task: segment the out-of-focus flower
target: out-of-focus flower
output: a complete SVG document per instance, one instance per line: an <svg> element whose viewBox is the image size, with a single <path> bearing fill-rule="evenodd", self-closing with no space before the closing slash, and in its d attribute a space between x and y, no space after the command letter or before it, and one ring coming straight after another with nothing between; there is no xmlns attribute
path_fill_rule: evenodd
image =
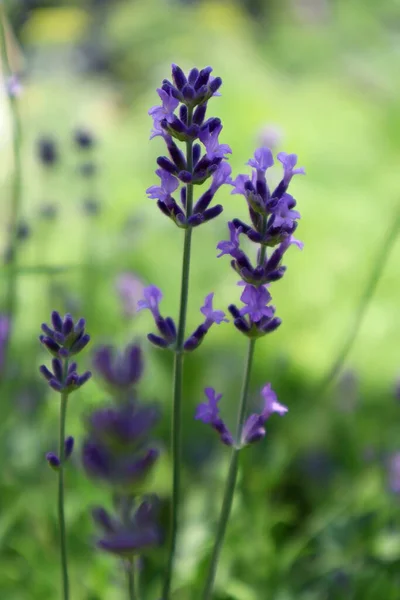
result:
<svg viewBox="0 0 400 600"><path fill-rule="evenodd" d="M52 138L48 137L43 137L38 140L37 145L38 158L43 165L47 167L53 167L57 163L59 159L59 155L56 141Z"/></svg>
<svg viewBox="0 0 400 600"><path fill-rule="evenodd" d="M122 306L124 315L127 317L131 317L135 315L137 311L137 305L141 297L143 297L144 285L140 279L134 274L129 272L125 272L118 275L116 282L116 287Z"/></svg>

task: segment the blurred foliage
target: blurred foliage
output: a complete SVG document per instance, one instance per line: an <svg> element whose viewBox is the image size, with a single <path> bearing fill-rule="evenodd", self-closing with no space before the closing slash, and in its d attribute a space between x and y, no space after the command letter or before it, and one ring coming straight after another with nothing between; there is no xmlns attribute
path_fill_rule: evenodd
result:
<svg viewBox="0 0 400 600"><path fill-rule="evenodd" d="M306 242L303 252L290 251L287 276L273 289L274 301L285 324L275 335L259 343L253 380L253 406L259 401L256 391L269 379L290 411L285 419L270 420L267 440L243 453L241 477L217 581L215 600L398 599L400 564L399 499L389 491L386 467L391 454L398 449L399 408L393 389L400 365L398 343L400 333L398 268L400 249L395 245L347 364L349 374L321 398L313 392L340 347L380 245L385 238L400 201L399 6L395 0L230 2L208 1L9 2L10 16L26 59L26 88L20 102L24 136L24 220L31 234L21 242L18 316L12 345L13 361L9 378L2 383L0 518L1 599L28 600L57 597L59 584L54 476L45 465L44 454L56 446L57 401L39 379L37 368L45 359L37 347L40 324L53 308L85 316L95 345L107 340L122 345L135 336L144 340L151 321L145 315L125 318L114 286L120 272L134 272L140 280L163 287L165 314L176 315L182 237L145 196L145 188L155 182L154 165L162 145L156 140L149 144L148 108L158 101L154 90L175 62L184 66L211 64L224 81L222 97L210 103L210 112L223 118L223 140L233 147L232 168L238 174L267 129L277 133L277 148L297 152L308 177L295 181L294 190L302 215L298 237ZM176 600L193 600L203 579L226 472L227 455L210 432L192 418L204 385L213 385L224 394L226 418L233 420L246 344L230 326L216 328L198 352L187 359L185 379L185 512L180 545ZM79 449L67 475L67 514L74 600L118 600L125 596L116 562L93 551L89 506L106 501L107 492L86 481L79 467ZM195 234L188 327L196 326L203 297L214 288L218 308L237 299L236 279L226 260L215 261L215 246L226 234L226 219L246 214L241 200L222 191L225 213ZM148 366L142 389L143 397L159 399L165 415L158 435L167 447L170 411L171 357L146 347ZM69 411L68 431L80 439L82 414L105 396L95 381L74 396ZM0 174L3 186L2 221L5 225L10 185L9 122L1 117ZM142 576L145 600L157 599L164 558L162 551L145 558ZM60 163L48 170L37 163L36 142L41 135L54 136L60 152ZM170 463L166 452L152 485L163 499L165 515L169 500ZM73 133L78 125L92 129L98 142L90 157L74 148ZM96 176L84 179L78 171L89 160L98 166ZM87 210L88 200L97 200L99 214Z"/></svg>

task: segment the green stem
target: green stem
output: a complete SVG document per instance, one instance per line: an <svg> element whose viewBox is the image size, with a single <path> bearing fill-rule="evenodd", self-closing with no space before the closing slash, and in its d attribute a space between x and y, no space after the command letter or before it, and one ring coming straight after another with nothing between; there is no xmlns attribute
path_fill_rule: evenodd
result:
<svg viewBox="0 0 400 600"><path fill-rule="evenodd" d="M59 477L58 482L58 514L60 537L60 553L62 578L63 600L69 600L69 587L68 570L67 557L66 534L64 506L64 478L65 456L65 433L66 417L68 397L68 393L62 392L61 396L59 435L59 451L60 467L58 473ZM64 372L64 381L68 371L68 361L65 361Z"/></svg>
<svg viewBox="0 0 400 600"><path fill-rule="evenodd" d="M165 575L162 600L169 600L172 580L172 575L176 551L181 489L181 412L183 385L183 371L184 355L183 348L185 337L186 320L188 300L190 267L192 228L189 226L185 231L182 268L179 319L174 363L173 386L173 404L171 429L173 470L172 483L172 495L168 562ZM193 206L193 184L187 184L186 191L186 216L191 217ZM193 168L193 141L186 142L186 150L187 170L192 174ZM192 109L188 109L188 125L192 120Z"/></svg>
<svg viewBox="0 0 400 600"><path fill-rule="evenodd" d="M22 132L17 100L13 94L9 92L10 110L12 119L12 123L13 137L12 135L14 167L11 199L10 204L9 227L9 236L7 248L8 256L8 263L7 267L8 277L5 305L5 311L9 319L10 329L10 333L5 350L5 370L7 366L9 351L9 345L11 338L11 326L13 328L17 302L18 248L18 227L20 216L22 197L22 162L21 158ZM0 18L1 56L6 78L12 77L13 72L9 59L7 48L5 21L5 10L0 0Z"/></svg>
<svg viewBox="0 0 400 600"><path fill-rule="evenodd" d="M363 293L360 298L353 322L349 329L344 341L331 365L318 384L314 395L321 396L329 387L333 381L341 371L349 353L359 332L363 320L390 254L399 233L400 227L400 207L398 207L394 217L390 219L392 224L389 230L385 235L385 240L381 247L380 252L376 253L376 258L369 276Z"/></svg>
<svg viewBox="0 0 400 600"><path fill-rule="evenodd" d="M135 579L134 564L134 560L130 558L129 562L129 566L127 570L128 593L128 600L137 600L137 597L135 593Z"/></svg>
<svg viewBox="0 0 400 600"><path fill-rule="evenodd" d="M238 416L237 431L237 442L238 446L233 448L230 461L228 476L226 482L222 506L218 524L216 537L212 553L202 600L209 600L211 597L220 555L222 548L233 501L235 491L239 462L240 440L244 417L246 412L248 393L256 340L250 338L248 349Z"/></svg>

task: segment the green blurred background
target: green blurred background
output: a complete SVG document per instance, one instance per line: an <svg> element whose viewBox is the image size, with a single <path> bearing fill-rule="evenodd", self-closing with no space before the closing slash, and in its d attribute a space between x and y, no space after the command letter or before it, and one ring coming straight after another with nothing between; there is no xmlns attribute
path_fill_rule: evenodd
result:
<svg viewBox="0 0 400 600"><path fill-rule="evenodd" d="M302 215L297 235L306 244L302 253L293 248L287 257L288 273L271 290L283 327L257 344L252 403L256 408L260 386L269 380L290 411L285 419L271 419L266 440L244 452L241 477L214 594L217 600L399 599L400 595L400 506L394 489L400 489L394 461L400 446L400 408L396 380L400 373L399 244L394 246L340 377L322 394L320 383L334 361L354 321L365 285L396 217L400 200L400 4L395 0L251 0L232 1L114 0L66 1L14 0L6 2L15 64L24 72L24 90L19 100L23 129L23 203L20 246L17 315L12 342L12 363L1 387L0 456L0 598L10 600L48 600L59 597L55 480L43 457L56 446L58 404L36 372L46 358L37 341L41 323L53 308L86 317L93 346L106 341L122 345L151 329L150 315L126 315L118 291L121 274L128 273L141 284L153 283L164 289L164 314L177 315L183 235L146 197L145 188L156 183L155 160L164 151L159 137L150 143L148 108L159 101L155 91L174 61L185 69L210 65L223 80L222 96L211 101L209 112L223 120L222 142L231 144L233 173L238 175L258 144L296 153L308 176L295 178L291 187ZM234 420L246 343L231 325L220 325L187 362L185 381L185 505L176 582L176 600L195 600L204 575L229 457L212 433L192 418L206 384L224 393L226 420ZM89 506L108 501L108 491L87 481L79 467L79 451L69 470L67 515L73 600L118 600L124 597L119 566L93 550ZM228 189L219 194L225 210L221 217L195 231L188 324L197 327L203 297L213 289L218 309L238 300L240 292L227 259L216 260L216 243L226 237L226 220L246 214L243 198L229 195ZM159 434L167 450L171 395L171 357L146 345L147 370L142 386L143 397L159 401L165 414ZM0 109L1 235L5 245L12 172L11 135L7 99L2 95ZM68 432L80 439L83 413L105 397L101 387L93 380L70 401ZM146 600L157 600L164 557L162 551L145 558L142 574ZM170 462L166 451L151 486L168 506ZM51 168L41 165L36 146L42 137L55 139L60 160ZM79 151L73 141L76 128L91 130L97 143L92 151ZM79 169L89 161L97 167L94 177L83 177ZM3 266L0 292L5 297L6 270Z"/></svg>

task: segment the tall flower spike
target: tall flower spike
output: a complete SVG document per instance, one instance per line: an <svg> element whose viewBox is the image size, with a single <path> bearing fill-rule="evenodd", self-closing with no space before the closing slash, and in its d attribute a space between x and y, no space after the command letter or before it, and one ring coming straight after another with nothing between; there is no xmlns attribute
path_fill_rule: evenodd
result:
<svg viewBox="0 0 400 600"><path fill-rule="evenodd" d="M208 67L202 70L193 69L187 77L177 65L172 65L172 82L164 80L162 87L157 90L162 104L151 108L148 112L153 119L153 127L150 138L161 136L165 141L169 156L160 156L157 160L159 168L155 171L161 180L160 185L152 185L146 190L149 198L156 199L158 208L180 228L186 229L199 226L217 217L223 210L222 205L210 206L214 196L220 187L230 181L230 168L225 161L226 156L232 152L228 144L220 144L219 138L222 128L220 119L211 117L205 121L208 100L216 94L222 80L210 76L212 69ZM210 188L199 199L194 207L186 204L187 186L200 185L212 177ZM180 141L191 146L190 154L183 152L178 145ZM201 157L201 146L198 142L202 143L206 153ZM180 203L174 196L174 191L182 198Z"/></svg>
<svg viewBox="0 0 400 600"><path fill-rule="evenodd" d="M79 319L76 323L70 314L66 314L63 318L57 311L53 311L51 317L51 326L44 323L41 328L44 333L39 339L53 357L51 369L44 365L40 366L40 371L52 389L60 394L60 408L59 447L58 454L51 452L46 455L46 459L51 468L58 473L58 519L60 534L60 542L63 588L63 594L65 598L69 597L68 567L66 541L66 531L64 511L64 472L65 466L72 453L74 445L73 436L65 436L67 408L70 394L87 382L92 374L88 371L78 376L77 362L70 362L71 357L81 352L90 340L90 336L85 333L85 319Z"/></svg>

